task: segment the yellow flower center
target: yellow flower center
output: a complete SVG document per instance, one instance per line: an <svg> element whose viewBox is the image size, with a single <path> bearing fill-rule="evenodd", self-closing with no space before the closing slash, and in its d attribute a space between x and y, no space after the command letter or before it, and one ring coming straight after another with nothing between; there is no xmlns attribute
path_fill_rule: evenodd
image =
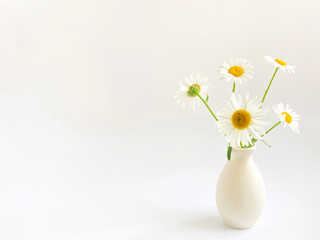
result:
<svg viewBox="0 0 320 240"><path fill-rule="evenodd" d="M194 84L192 85L188 88L187 95L190 97L196 97L197 95L198 93L199 95L200 90L200 86L198 84Z"/></svg>
<svg viewBox="0 0 320 240"><path fill-rule="evenodd" d="M243 68L239 66L235 66L231 67L228 71L229 73L236 77L240 77L244 72Z"/></svg>
<svg viewBox="0 0 320 240"><path fill-rule="evenodd" d="M286 63L286 62L283 61L279 59L275 59L275 63L276 62L281 65L284 66L288 65Z"/></svg>
<svg viewBox="0 0 320 240"><path fill-rule="evenodd" d="M283 112L282 115L285 114L285 120L289 125L292 121L292 117L289 113L285 112Z"/></svg>
<svg viewBox="0 0 320 240"><path fill-rule="evenodd" d="M232 123L234 127L241 130L247 128L250 124L251 120L251 116L250 113L245 110L238 110L234 112L231 118Z"/></svg>

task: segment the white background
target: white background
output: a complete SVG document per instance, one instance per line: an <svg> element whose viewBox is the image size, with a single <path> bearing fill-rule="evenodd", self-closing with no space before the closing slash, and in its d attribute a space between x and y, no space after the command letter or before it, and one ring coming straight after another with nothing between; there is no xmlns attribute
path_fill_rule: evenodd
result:
<svg viewBox="0 0 320 240"><path fill-rule="evenodd" d="M319 219L320 213L318 138L319 134L320 46L320 2L315 0L281 0L205 1L187 0L157 1L139 0L135 1L71 0L0 0L0 9L0 236L0 240L129 239L141 240L170 239L319 239L320 233ZM269 148L260 143L254 157L264 179L267 191L266 207L256 226L248 230L235 230L225 226L218 215L214 199L215 186L220 172L226 162L226 143L217 130L212 117L203 106L195 111L181 109L172 98L178 87L177 83L192 71L203 71L213 82L210 104L215 111L221 109L231 92L231 83L219 81L217 70L222 61L230 57L244 57L256 65L254 79L236 89L241 93L248 91L261 97L273 72L273 67L263 59L264 54L277 57L298 68L295 75L278 73L266 99L268 107L281 101L288 104L301 115L301 132L298 136L289 129L276 128L266 139L273 147ZM270 125L278 120L271 110L268 119Z"/></svg>

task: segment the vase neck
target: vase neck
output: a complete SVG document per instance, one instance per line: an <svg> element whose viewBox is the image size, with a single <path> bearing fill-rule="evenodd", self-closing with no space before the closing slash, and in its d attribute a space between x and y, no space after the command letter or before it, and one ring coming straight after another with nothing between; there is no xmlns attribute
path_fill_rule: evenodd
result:
<svg viewBox="0 0 320 240"><path fill-rule="evenodd" d="M231 157L231 161L251 161L252 159L252 155L255 150L256 150L256 146L249 148L235 148L235 146L232 150Z"/></svg>

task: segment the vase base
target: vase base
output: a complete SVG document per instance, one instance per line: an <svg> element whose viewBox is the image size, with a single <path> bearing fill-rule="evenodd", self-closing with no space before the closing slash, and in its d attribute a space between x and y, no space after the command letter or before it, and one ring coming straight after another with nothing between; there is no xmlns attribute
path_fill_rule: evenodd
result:
<svg viewBox="0 0 320 240"><path fill-rule="evenodd" d="M254 226L254 224L252 225L238 225L234 224L224 221L225 224L230 227L234 229L243 230L248 229Z"/></svg>

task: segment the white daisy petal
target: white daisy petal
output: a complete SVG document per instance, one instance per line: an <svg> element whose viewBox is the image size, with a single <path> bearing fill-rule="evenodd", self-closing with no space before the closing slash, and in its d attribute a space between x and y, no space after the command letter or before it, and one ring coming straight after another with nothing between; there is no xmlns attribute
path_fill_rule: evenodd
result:
<svg viewBox="0 0 320 240"><path fill-rule="evenodd" d="M246 82L248 79L252 79L251 75L253 72L254 67L251 63L244 59L240 58L235 58L237 59L229 59L221 64L218 71L221 75L220 80L230 81L231 80L237 84L242 84L242 82Z"/></svg>
<svg viewBox="0 0 320 240"><path fill-rule="evenodd" d="M195 73L191 73L188 77L186 77L184 81L179 82L180 87L177 91L174 97L175 98L176 98L178 103L182 108L186 108L187 106L192 109L195 109L197 105L198 107L200 104L200 100L196 95L190 96L188 93L191 87L196 85L199 89L199 95L203 98L205 99L209 94L211 86L209 79L201 74L202 73L193 72Z"/></svg>
<svg viewBox="0 0 320 240"><path fill-rule="evenodd" d="M292 132L298 133L299 131L299 115L298 115L290 108L288 104L287 103L286 108L280 101L280 103L274 106L273 107L274 112L276 113L280 121L285 124L284 125L283 127L284 129L287 125L294 131Z"/></svg>
<svg viewBox="0 0 320 240"><path fill-rule="evenodd" d="M279 59L276 59L269 56L264 56L265 60L271 63L272 63L275 68L279 68L283 73L287 72L289 73L293 73L293 74L295 73L294 68L296 67L289 65L287 65L287 63Z"/></svg>
<svg viewBox="0 0 320 240"><path fill-rule="evenodd" d="M267 111L263 106L262 108L260 101L258 101L257 97L250 98L248 93L243 100L240 95L237 98L233 93L230 100L227 104L227 107L223 108L223 110L217 114L219 119L217 123L220 132L225 136L227 140L232 146L239 147L242 145L249 145L253 137L257 139L265 132L263 127L266 123L260 119L264 117L264 116Z"/></svg>
<svg viewBox="0 0 320 240"><path fill-rule="evenodd" d="M269 56L264 56L264 59L269 62L272 63L275 59Z"/></svg>

